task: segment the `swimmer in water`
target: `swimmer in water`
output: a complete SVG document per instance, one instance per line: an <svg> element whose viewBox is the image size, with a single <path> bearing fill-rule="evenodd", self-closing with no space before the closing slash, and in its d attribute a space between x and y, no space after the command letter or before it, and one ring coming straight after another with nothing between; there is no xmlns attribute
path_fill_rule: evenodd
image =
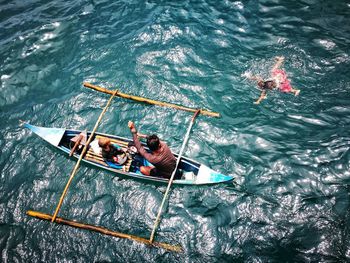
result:
<svg viewBox="0 0 350 263"><path fill-rule="evenodd" d="M271 70L271 78L267 80L263 80L260 76L253 76L249 73L246 73L243 75L249 79L257 81L258 88L259 87L262 91L260 97L253 103L258 104L267 97L267 91L269 90L278 89L282 92L288 93L291 92L295 94L295 96L299 95L300 91L300 90L292 88L292 87L286 73L283 69L279 69L284 61L284 57L280 57L276 57L276 62L272 69Z"/></svg>

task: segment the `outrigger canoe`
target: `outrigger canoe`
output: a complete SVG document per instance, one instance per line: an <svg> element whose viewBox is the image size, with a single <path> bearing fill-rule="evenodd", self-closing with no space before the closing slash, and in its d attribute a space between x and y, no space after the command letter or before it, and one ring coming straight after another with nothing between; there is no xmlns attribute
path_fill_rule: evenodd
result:
<svg viewBox="0 0 350 263"><path fill-rule="evenodd" d="M169 180L164 178L155 177L142 175L139 170L140 160L141 160L142 165L147 165L147 161L139 155L128 155L128 159L124 165L117 165L105 162L101 154L94 150L91 146L82 160L84 162L109 171L122 178L130 178L153 183L168 184ZM181 157L177 172L178 178L173 181L173 184L178 185L200 185L224 183L229 183L234 179L232 176L224 175L215 171L204 165L186 157ZM29 129L43 139L68 155L71 151L74 145L73 140L83 132L81 131L62 128L52 128L35 126L25 122L23 126ZM96 132L93 139L98 139L102 137L106 137L110 139L112 143L116 144L126 151L128 150L128 146L132 140L123 137ZM73 157L79 159L79 151L73 153ZM87 131L87 136L89 137L91 133ZM143 144L146 149L147 149L147 145ZM174 154L175 158L179 155ZM134 162L136 158L138 161Z"/></svg>

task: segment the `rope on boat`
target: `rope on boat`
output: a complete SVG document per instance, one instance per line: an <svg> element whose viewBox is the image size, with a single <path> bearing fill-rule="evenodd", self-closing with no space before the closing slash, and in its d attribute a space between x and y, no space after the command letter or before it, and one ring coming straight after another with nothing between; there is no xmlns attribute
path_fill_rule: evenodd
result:
<svg viewBox="0 0 350 263"><path fill-rule="evenodd" d="M192 127L194 123L195 118L196 118L200 111L201 110L197 110L193 116L192 118L185 137L179 154L177 160L175 168L172 174L170 179L165 193L155 221L151 235L149 240L151 244L152 243L153 243L155 233L158 226L160 222L160 218L163 208L164 205L171 187L174 177L176 173L177 168L180 162L180 160L183 154L184 149L187 143L190 133Z"/></svg>

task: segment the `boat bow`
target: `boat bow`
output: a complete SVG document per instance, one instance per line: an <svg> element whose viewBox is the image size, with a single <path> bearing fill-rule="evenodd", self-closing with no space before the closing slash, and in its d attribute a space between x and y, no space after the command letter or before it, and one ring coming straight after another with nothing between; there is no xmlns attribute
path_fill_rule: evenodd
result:
<svg viewBox="0 0 350 263"><path fill-rule="evenodd" d="M50 128L35 126L28 123L25 123L24 126L25 127L29 129L42 138L51 144L55 146L58 146L65 132L65 129L61 128Z"/></svg>

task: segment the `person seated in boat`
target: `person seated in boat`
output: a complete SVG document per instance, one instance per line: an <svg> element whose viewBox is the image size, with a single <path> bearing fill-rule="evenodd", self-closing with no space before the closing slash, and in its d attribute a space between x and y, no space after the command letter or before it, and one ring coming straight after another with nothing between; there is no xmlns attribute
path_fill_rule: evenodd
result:
<svg viewBox="0 0 350 263"><path fill-rule="evenodd" d="M295 89L291 86L291 85L286 73L283 69L280 68L284 61L284 57L282 55L281 57L277 57L275 58L276 62L272 69L271 70L271 78L266 80L265 80L259 76L253 76L249 73L242 74L249 79L257 81L258 88L259 87L262 91L260 96L254 103L259 105L261 101L267 97L267 92L270 90L277 89L281 91L282 92L288 93L290 92L295 94L295 96L299 95L300 91L301 90Z"/></svg>
<svg viewBox="0 0 350 263"><path fill-rule="evenodd" d="M133 122L129 120L128 125L133 136L133 140L136 148L141 156L142 156L155 167L147 166L141 166L139 171L143 174L149 176L168 178L169 180L174 170L176 165L176 159L169 148L165 142L159 140L158 136L154 134L149 136L141 135L140 137L147 137L147 145L151 152L147 152L140 142L138 137L139 137L135 126Z"/></svg>
<svg viewBox="0 0 350 263"><path fill-rule="evenodd" d="M125 152L121 147L116 144L111 143L110 139L106 138L101 138L97 141L102 150L102 157L103 157L105 161L114 163L119 165L123 165L126 161L127 160L127 156Z"/></svg>

